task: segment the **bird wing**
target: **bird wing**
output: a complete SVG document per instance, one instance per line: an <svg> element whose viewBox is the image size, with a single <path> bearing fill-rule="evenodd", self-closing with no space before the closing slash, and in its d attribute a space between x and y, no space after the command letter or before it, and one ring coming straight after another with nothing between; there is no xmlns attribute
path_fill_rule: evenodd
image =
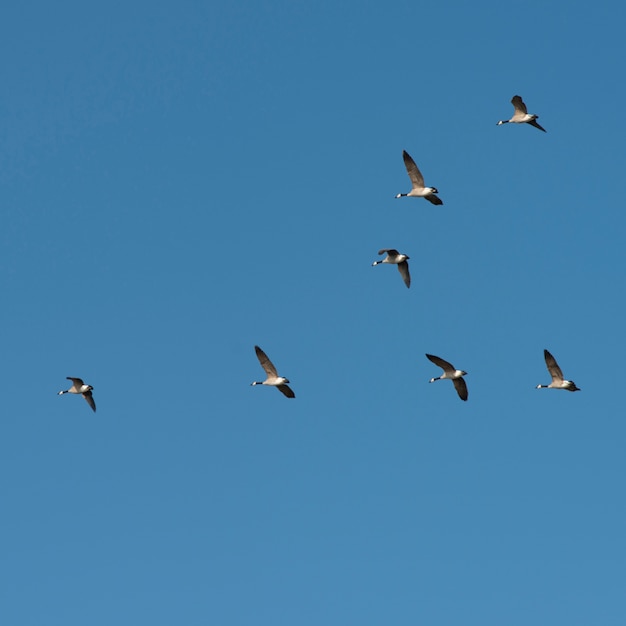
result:
<svg viewBox="0 0 626 626"><path fill-rule="evenodd" d="M424 196L428 201L435 205L443 205L443 201L437 196L434 194L431 194Z"/></svg>
<svg viewBox="0 0 626 626"><path fill-rule="evenodd" d="M544 132L548 132L535 120L532 120L527 123Z"/></svg>
<svg viewBox="0 0 626 626"><path fill-rule="evenodd" d="M409 289L411 280L408 263L407 261L403 261L397 264L398 268L404 282Z"/></svg>
<svg viewBox="0 0 626 626"><path fill-rule="evenodd" d="M83 380L81 378L71 377L66 377L67 379L72 381L73 383L73 387L77 390L79 390L84 384Z"/></svg>
<svg viewBox="0 0 626 626"><path fill-rule="evenodd" d="M255 346L256 355L262 367L265 371L268 376L277 377L277 371L272 363L263 350L259 347Z"/></svg>
<svg viewBox="0 0 626 626"><path fill-rule="evenodd" d="M378 251L378 254L381 255L387 253L387 254L396 256L399 254L398 250L392 249L382 249Z"/></svg>
<svg viewBox="0 0 626 626"><path fill-rule="evenodd" d="M515 114L520 114L527 115L527 108L522 99L520 95L516 95L512 98L511 102L513 105L515 110Z"/></svg>
<svg viewBox="0 0 626 626"><path fill-rule="evenodd" d="M466 383L463 378L454 378L453 381L454 386L459 396L462 400L467 401L468 397L468 391Z"/></svg>
<svg viewBox="0 0 626 626"><path fill-rule="evenodd" d="M457 370L452 364L436 356L432 355L426 354L426 357L432 362L443 369L445 372L449 372L453 373Z"/></svg>
<svg viewBox="0 0 626 626"><path fill-rule="evenodd" d="M92 393L91 391L87 391L82 394L85 399L94 412L96 412L96 407L95 402L93 398Z"/></svg>
<svg viewBox="0 0 626 626"><path fill-rule="evenodd" d="M277 386L278 390L282 392L286 397L291 398L295 398L295 395L291 388L287 385L283 384Z"/></svg>
<svg viewBox="0 0 626 626"><path fill-rule="evenodd" d="M544 356L547 368L553 380L562 382L564 379L562 372L554 357L552 355L548 350L544 349Z"/></svg>
<svg viewBox="0 0 626 626"><path fill-rule="evenodd" d="M406 169L410 179L414 188L424 188L424 179L419 169L414 161L410 155L405 151L403 151L403 157Z"/></svg>

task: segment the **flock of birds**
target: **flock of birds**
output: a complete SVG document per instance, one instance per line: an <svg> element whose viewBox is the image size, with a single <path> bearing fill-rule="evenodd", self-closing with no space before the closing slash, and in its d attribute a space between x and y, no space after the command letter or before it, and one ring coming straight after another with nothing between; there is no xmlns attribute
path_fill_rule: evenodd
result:
<svg viewBox="0 0 626 626"><path fill-rule="evenodd" d="M255 351L260 363L266 374L266 379L262 381L254 381L251 385L261 385L274 386L288 398L295 398L294 392L288 385L290 381L286 378L278 375L276 368L266 354L259 346L255 346ZM443 374L428 381L432 383L438 380L452 380L457 393L461 400L468 401L468 391L466 383L463 378L468 372L457 369L449 362L434 355L426 354L427 358L433 363L443 369ZM564 378L562 371L553 355L546 349L544 355L547 368L552 380L548 385L539 385L535 388L542 388L561 389L573 392L580 390L573 381ZM72 393L82 393L95 411L91 394L91 386L82 385L86 388L86 392L68 390ZM82 383L81 379L71 379Z"/></svg>
<svg viewBox="0 0 626 626"><path fill-rule="evenodd" d="M403 159L411 184L411 190L407 193L399 193L395 197L421 197L436 205L443 205L443 201L437 196L438 190L434 187L425 186L423 175L411 156L404 149ZM295 398L295 394L289 386L289 379L279 375L276 368L267 355L259 346L255 346L256 355L266 375L266 380L252 382L251 386L260 385L273 386L288 398ZM430 379L430 383L440 380L451 380L461 400L468 401L468 390L464 378L466 371L457 369L449 362L435 355L425 354L428 359L443 370L442 375ZM565 379L557 361L548 350L544 350L544 356L547 368L552 380L547 386L539 384L536 388L560 389L574 392L580 390L573 381ZM408 263L409 256L394 249L380 249L378 255L387 254L382 260L374 261L372 265L387 264L397 265L399 271L406 288L410 287L411 280ZM514 109L514 115L508 120L499 120L496 125L510 123L521 124L526 123L542 131L547 132L537 121L538 115L529 113L520 95L516 95L511 99ZM80 377L66 377L73 382L69 389L58 391L59 396L68 393L83 396L90 407L95 413L96 407L92 394L93 386L84 383Z"/></svg>

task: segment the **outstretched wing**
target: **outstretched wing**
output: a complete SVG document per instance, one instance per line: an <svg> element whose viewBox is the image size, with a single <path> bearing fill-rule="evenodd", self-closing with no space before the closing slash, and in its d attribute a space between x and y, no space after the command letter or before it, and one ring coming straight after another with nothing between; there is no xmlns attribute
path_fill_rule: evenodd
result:
<svg viewBox="0 0 626 626"><path fill-rule="evenodd" d="M410 155L403 149L403 158L407 172L412 183L413 187L422 188L424 187L424 179L419 169L414 161Z"/></svg>
<svg viewBox="0 0 626 626"><path fill-rule="evenodd" d="M515 113L523 114L523 115L527 114L527 108L522 99L520 95L515 95L510 102L514 105Z"/></svg>
<svg viewBox="0 0 626 626"><path fill-rule="evenodd" d="M407 288L411 287L410 286L411 280L408 263L407 261L403 261L397 264L398 269Z"/></svg>
<svg viewBox="0 0 626 626"><path fill-rule="evenodd" d="M273 364L262 349L258 346L255 346L255 351L258 359L262 367L265 371L267 375L273 377L277 377L277 371Z"/></svg>
<svg viewBox="0 0 626 626"><path fill-rule="evenodd" d="M449 372L453 373L457 370L452 364L434 355L426 354L426 357L432 362L443 369L445 372Z"/></svg>
<svg viewBox="0 0 626 626"><path fill-rule="evenodd" d="M548 132L535 120L532 120L527 123L529 124L540 130L544 132Z"/></svg>
<svg viewBox="0 0 626 626"><path fill-rule="evenodd" d="M553 381L557 381L562 382L564 379L562 372L554 357L548 350L544 349L544 356L547 368L553 380Z"/></svg>
<svg viewBox="0 0 626 626"><path fill-rule="evenodd" d="M95 402L93 398L92 393L91 391L87 391L82 394L85 399L94 412L96 412L96 407Z"/></svg>
<svg viewBox="0 0 626 626"><path fill-rule="evenodd" d="M394 249L382 249L378 251L378 255L381 255L386 253L392 256L396 256L399 254L398 250Z"/></svg>
<svg viewBox="0 0 626 626"><path fill-rule="evenodd" d="M428 201L435 205L443 205L443 201L437 196L434 194L431 194L424 196Z"/></svg>
<svg viewBox="0 0 626 626"><path fill-rule="evenodd" d="M463 401L467 401L468 397L468 391L466 383L463 378L454 378L453 381L454 386L459 396Z"/></svg>
<svg viewBox="0 0 626 626"><path fill-rule="evenodd" d="M291 388L287 385L283 384L277 386L278 390L282 392L286 397L291 398L295 398L295 395Z"/></svg>

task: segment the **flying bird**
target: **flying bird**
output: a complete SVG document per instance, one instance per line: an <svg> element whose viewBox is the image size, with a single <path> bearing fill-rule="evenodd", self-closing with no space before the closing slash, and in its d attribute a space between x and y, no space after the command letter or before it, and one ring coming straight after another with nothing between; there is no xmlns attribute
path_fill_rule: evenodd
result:
<svg viewBox="0 0 626 626"><path fill-rule="evenodd" d="M573 381L564 379L562 372L554 357L548 350L544 349L544 356L547 368L551 376L552 380L549 385L543 385L539 384L536 388L545 388L562 389L574 392L580 390Z"/></svg>
<svg viewBox="0 0 626 626"><path fill-rule="evenodd" d="M501 125L507 123L527 123L544 132L548 132L535 120L539 117L535 114L528 114L527 109L520 95L515 95L511 101L514 107L514 114L510 120L501 120L497 122L497 125Z"/></svg>
<svg viewBox="0 0 626 626"><path fill-rule="evenodd" d="M69 377L65 377L73 382L72 386L68 389L59 391L57 395L62 395L66 393L77 394L81 394L95 413L96 407L92 394L93 387L90 385L86 385L81 378Z"/></svg>
<svg viewBox="0 0 626 626"><path fill-rule="evenodd" d="M266 385L275 387L288 398L295 398L295 394L288 385L290 381L286 378L278 375L275 367L265 353L259 346L255 346L255 351L258 359L267 376L265 381L251 383L252 386L257 385Z"/></svg>
<svg viewBox="0 0 626 626"><path fill-rule="evenodd" d="M414 161L407 152L403 149L403 158L407 172L411 181L412 187L411 191L407 193L400 193L395 196L396 198L405 197L422 197L426 199L430 202L436 205L442 205L443 201L437 196L438 190L433 187L424 187L424 179L419 169Z"/></svg>
<svg viewBox="0 0 626 626"><path fill-rule="evenodd" d="M440 376L435 378L431 378L429 382L432 383L438 380L445 379L451 379L459 396L463 401L467 401L468 397L468 391L466 383L462 377L468 373L457 369L450 363L434 355L426 354L427 358L436 365L442 368L445 372Z"/></svg>
<svg viewBox="0 0 626 626"><path fill-rule="evenodd" d="M396 264L404 282L408 289L410 286L411 281L408 263L409 256L401 253L394 249L382 249L377 252L380 255L387 253L387 255L384 259L373 262L371 266L375 266L379 264Z"/></svg>

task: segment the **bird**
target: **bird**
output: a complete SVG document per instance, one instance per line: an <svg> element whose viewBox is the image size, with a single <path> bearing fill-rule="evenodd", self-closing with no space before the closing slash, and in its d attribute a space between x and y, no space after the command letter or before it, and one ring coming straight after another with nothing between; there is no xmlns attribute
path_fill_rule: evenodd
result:
<svg viewBox="0 0 626 626"><path fill-rule="evenodd" d="M546 349L544 349L544 356L547 368L551 376L552 380L549 385L537 385L536 389L543 388L561 389L573 392L580 390L573 381L567 380L564 379L562 372L553 355Z"/></svg>
<svg viewBox="0 0 626 626"><path fill-rule="evenodd" d="M288 385L290 381L286 378L278 375L275 367L265 353L259 346L255 346L255 351L258 359L267 376L266 381L256 382L252 382L250 386L259 385L266 385L275 387L288 398L295 398L295 394Z"/></svg>
<svg viewBox="0 0 626 626"><path fill-rule="evenodd" d="M514 107L514 113L511 119L507 120L501 120L497 122L497 125L501 125L507 123L527 123L544 132L548 132L535 120L539 117L535 114L528 114L527 109L520 95L515 95L511 101Z"/></svg>
<svg viewBox="0 0 626 626"><path fill-rule="evenodd" d="M73 382L72 386L68 389L59 391L57 395L62 395L66 393L77 394L82 395L93 411L96 412L96 406L92 394L93 386L84 384L83 380L81 378L73 377L65 377Z"/></svg>
<svg viewBox="0 0 626 626"><path fill-rule="evenodd" d="M408 263L409 256L404 254L399 253L396 249L382 249L378 251L379 256L387 252L387 255L384 259L375 261L371 265L375 266L379 264L396 264L404 282L408 289L410 286L411 281Z"/></svg>
<svg viewBox="0 0 626 626"><path fill-rule="evenodd" d="M426 199L430 202L436 205L442 205L443 201L437 196L438 190L433 187L424 187L424 179L419 169L410 155L403 149L403 157L406 169L412 184L412 188L410 192L406 193L400 193L395 196L396 198L405 197L422 197Z"/></svg>
<svg viewBox="0 0 626 626"><path fill-rule="evenodd" d="M451 379L459 396L463 401L467 401L468 397L468 391L466 383L462 377L468 373L461 370L457 370L452 364L434 355L426 354L427 358L436 365L442 368L445 372L439 377L431 378L429 382L432 383L438 380L445 379Z"/></svg>

